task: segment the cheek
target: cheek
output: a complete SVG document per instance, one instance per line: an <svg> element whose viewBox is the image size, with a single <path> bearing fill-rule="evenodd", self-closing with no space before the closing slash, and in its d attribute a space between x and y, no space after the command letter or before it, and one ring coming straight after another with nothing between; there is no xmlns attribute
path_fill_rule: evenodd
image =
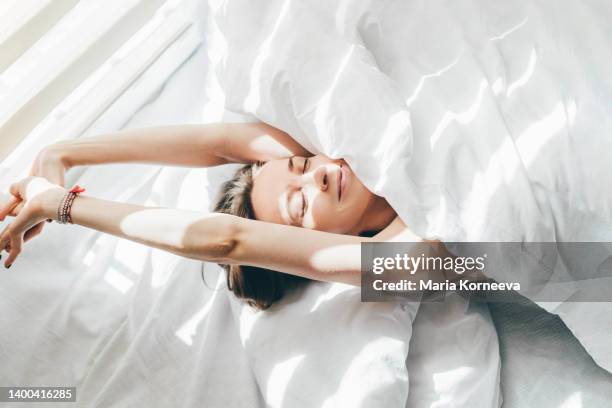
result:
<svg viewBox="0 0 612 408"><path fill-rule="evenodd" d="M326 230L327 225L329 221L330 208L328 204L323 197L318 196L310 200L310 204L308 209L305 215L303 223L303 227L311 229L322 230Z"/></svg>
<svg viewBox="0 0 612 408"><path fill-rule="evenodd" d="M362 216L365 211L374 198L375 197L365 186L361 185L356 185L352 195L351 199L348 204L351 212L356 216Z"/></svg>
<svg viewBox="0 0 612 408"><path fill-rule="evenodd" d="M339 208L328 201L321 198L314 201L312 207L308 211L304 219L303 227L334 233L346 233L352 226L352 221L354 218L352 209L348 208L339 209Z"/></svg>

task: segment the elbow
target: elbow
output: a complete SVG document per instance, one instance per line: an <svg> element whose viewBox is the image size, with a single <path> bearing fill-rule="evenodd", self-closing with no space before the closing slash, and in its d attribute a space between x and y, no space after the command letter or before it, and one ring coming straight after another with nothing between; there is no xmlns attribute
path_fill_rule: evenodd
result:
<svg viewBox="0 0 612 408"><path fill-rule="evenodd" d="M200 237L209 235L210 239L205 239L203 245L201 244L194 248L197 253L197 258L207 261L222 264L231 264L236 262L235 255L239 246L239 241L241 222L242 218L225 214L220 214L215 223L217 225L207 234L203 231L200 232Z"/></svg>
<svg viewBox="0 0 612 408"><path fill-rule="evenodd" d="M234 254L238 245L237 239L229 238L220 240L212 246L207 249L207 261L214 262L220 264L231 264L235 263Z"/></svg>

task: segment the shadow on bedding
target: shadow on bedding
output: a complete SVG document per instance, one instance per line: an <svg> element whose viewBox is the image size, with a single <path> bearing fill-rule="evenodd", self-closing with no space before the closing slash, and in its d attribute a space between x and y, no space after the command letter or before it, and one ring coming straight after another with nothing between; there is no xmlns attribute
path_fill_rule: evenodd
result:
<svg viewBox="0 0 612 408"><path fill-rule="evenodd" d="M595 407L609 406L609 402L612 398L612 375L597 365L588 353L559 317L549 313L532 302L518 294L512 303L489 303L489 308L498 333L502 363L501 380L505 408L522 408L526 407L555 408L564 406Z"/></svg>

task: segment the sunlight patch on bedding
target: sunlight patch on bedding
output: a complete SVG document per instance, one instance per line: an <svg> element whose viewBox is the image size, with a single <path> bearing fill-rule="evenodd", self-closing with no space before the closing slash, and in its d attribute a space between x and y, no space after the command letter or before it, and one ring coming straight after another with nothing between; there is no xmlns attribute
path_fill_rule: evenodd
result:
<svg viewBox="0 0 612 408"><path fill-rule="evenodd" d="M438 77L448 71L460 61L461 55L452 62L446 66L435 72L422 76L418 84L413 93L410 97L406 99L406 104L409 108L414 101L415 101L425 85L426 81L432 78Z"/></svg>
<svg viewBox="0 0 612 408"><path fill-rule="evenodd" d="M483 210L487 208L493 197L500 188L502 183L509 182L516 176L516 172L520 169L521 163L517 157L515 144L509 136L504 136L500 145L493 153L488 161L488 167L482 172L474 174L467 201L475 206L482 206ZM477 234L480 227L484 227L479 211L469 211L472 233Z"/></svg>
<svg viewBox="0 0 612 408"><path fill-rule="evenodd" d="M412 134L406 135L406 132L410 133L412 124L410 114L406 111L401 111L392 115L389 119L386 127L382 135L373 157L380 158L381 176L375 187L377 191L381 190L387 181L387 174L389 174L391 165L397 163L396 158L399 154L412 153ZM410 147L403 146L410 143Z"/></svg>
<svg viewBox="0 0 612 408"><path fill-rule="evenodd" d="M250 307L242 307L240 310L239 321L241 342L244 348L246 344L248 342L254 326L257 322L262 316L262 312L256 310Z"/></svg>
<svg viewBox="0 0 612 408"><path fill-rule="evenodd" d="M503 92L503 80L502 78L498 78L493 84L492 86L492 90L495 95L498 96Z"/></svg>
<svg viewBox="0 0 612 408"><path fill-rule="evenodd" d="M400 360L391 357L397 353L403 354L408 352L405 341L384 336L380 336L366 344L354 357L344 371L345 373L335 393L327 398L321 406L327 408L333 408L340 406L356 407L363 405L364 396L375 393L383 387L393 385L400 388L402 384L408 384L408 374L404 360ZM358 384L360 388L357 393L351 388ZM371 355L382 356L376 361L372 360ZM376 381L364 380L364 378L376 378ZM346 400L352 396L355 400ZM341 397L341 402L335 399Z"/></svg>
<svg viewBox="0 0 612 408"><path fill-rule="evenodd" d="M321 305L330 300L335 298L336 296L340 294L356 288L354 286L336 283L330 286L327 292L317 297L316 301L312 307L309 312L311 313L316 311Z"/></svg>
<svg viewBox="0 0 612 408"><path fill-rule="evenodd" d="M526 17L523 21L514 26L506 31L496 36L490 38L491 41L498 41L503 39L508 36L522 27L528 22L529 18L530 17Z"/></svg>
<svg viewBox="0 0 612 408"><path fill-rule="evenodd" d="M176 268L179 264L182 258L180 258L176 255L169 252L155 249L151 253L151 268L152 266L151 280L150 284L153 289L158 288L165 285Z"/></svg>
<svg viewBox="0 0 612 408"><path fill-rule="evenodd" d="M262 69L264 63L271 55L271 45L281 25L281 23L285 18L292 0L286 0L283 4L283 6L269 35L263 43L258 51L257 55L250 73L250 83L249 92L244 102L244 107L246 112L255 112L261 102L260 89L261 85Z"/></svg>
<svg viewBox="0 0 612 408"><path fill-rule="evenodd" d="M83 264L87 267L92 266L100 250L107 245L110 240L115 239L113 236L100 233L98 233L99 235L93 245L92 244L83 258Z"/></svg>
<svg viewBox="0 0 612 408"><path fill-rule="evenodd" d="M582 393L578 391L574 393L563 402L559 407L560 408L583 408Z"/></svg>
<svg viewBox="0 0 612 408"><path fill-rule="evenodd" d="M151 252L152 248L146 246L132 241L124 240L118 240L115 252L114 258L137 275L141 274L144 268L148 258Z"/></svg>
<svg viewBox="0 0 612 408"><path fill-rule="evenodd" d="M525 71L521 77L516 81L508 86L506 93L506 97L510 97L514 92L526 84L532 76L534 72L537 61L537 55L535 49L532 49L528 65Z"/></svg>
<svg viewBox="0 0 612 408"><path fill-rule="evenodd" d="M267 380L265 395L267 404L272 407L281 407L283 403L283 399L287 386L291 380L294 373L298 366L304 358L306 354L301 354L292 357L274 366Z"/></svg>
<svg viewBox="0 0 612 408"><path fill-rule="evenodd" d="M145 168L148 174L140 181L135 183L131 183L126 186L120 190L120 193L115 197L115 201L124 202L128 202L138 196L140 191L142 190L144 186L151 182L151 181L163 176L165 168L161 166L157 168ZM117 166L122 166L125 171L128 171L130 165L126 164L120 164ZM121 174L119 171L117 174Z"/></svg>
<svg viewBox="0 0 612 408"><path fill-rule="evenodd" d="M206 92L210 97L202 109L201 115L203 123L210 123L220 121L222 121L226 102L226 96L222 89L217 77L216 74L211 74L206 84Z"/></svg>
<svg viewBox="0 0 612 408"><path fill-rule="evenodd" d="M131 288L135 284L131 280L126 277L120 272L111 266L107 271L104 276L105 281L116 289L123 294L126 294Z"/></svg>
<svg viewBox="0 0 612 408"><path fill-rule="evenodd" d="M208 123L222 120L226 101L226 97L217 75L218 67L220 64L224 64L228 54L228 42L216 23L216 19L209 19L209 27L211 40L207 46L207 55L210 62L210 67L207 72L206 87L206 95L208 95L208 99L202 109L202 122ZM220 7L217 5L210 7Z"/></svg>
<svg viewBox="0 0 612 408"><path fill-rule="evenodd" d="M563 103L559 102L553 111L542 119L529 126L514 142L510 137L506 137L488 161L489 165L484 171L474 175L469 194L468 202L480 205L486 206L504 182L510 182L515 177L521 166L528 167L537 159L538 155L549 140L561 130L567 123L568 119L566 115ZM474 217L479 212L473 211ZM520 161L516 154L518 150Z"/></svg>
<svg viewBox="0 0 612 408"><path fill-rule="evenodd" d="M567 122L566 114L563 103L559 102L551 113L540 120L532 124L517 138L516 145L523 162L526 167L530 166L536 159L539 153L544 147L547 142L561 130L566 126Z"/></svg>
<svg viewBox="0 0 612 408"><path fill-rule="evenodd" d="M173 173L177 171L177 168L169 167L160 167L152 182L149 195L145 202L145 206L164 206L163 199L167 194L168 186L172 186L176 183L172 178ZM178 171L183 171L182 169Z"/></svg>
<svg viewBox="0 0 612 408"><path fill-rule="evenodd" d="M436 401L435 407L439 404L442 406L450 405L450 406L454 405L452 400L450 400L454 394L453 392L456 385L456 378L468 378L474 370L474 367L463 366L443 372L433 374L432 379L434 388L441 398Z"/></svg>
<svg viewBox="0 0 612 408"><path fill-rule="evenodd" d="M209 185L207 174L207 169L191 169L183 179L178 195L177 208L190 209L200 211L208 211L210 203L210 199L207 188Z"/></svg>
<svg viewBox="0 0 612 408"><path fill-rule="evenodd" d="M430 141L430 145L432 150L434 149L436 144L443 133L448 127L450 125L455 122L464 125L468 124L475 119L480 109L485 93L489 86L487 81L483 79L480 84L475 100L471 106L466 110L462 112L457 112L447 111L443 116L437 127L431 136Z"/></svg>
<svg viewBox="0 0 612 408"><path fill-rule="evenodd" d="M340 33L344 33L345 29L345 25L347 18L347 13L349 4L351 0L342 0L340 4L337 7L337 11L335 14L335 23L336 27Z"/></svg>
<svg viewBox="0 0 612 408"><path fill-rule="evenodd" d="M355 50L356 46L352 44L345 56L342 59L331 83L327 88L327 90L324 95L320 99L316 109L314 123L316 127L316 133L324 146L323 152L330 152L334 149L330 144L329 130L325 127L331 106L331 97L343 72L348 64Z"/></svg>
<svg viewBox="0 0 612 408"><path fill-rule="evenodd" d="M159 8L149 22L140 29L130 38L96 70L90 75L88 79L84 82L63 101L54 114L58 119L60 118L75 108L77 104L82 103L86 94L88 93L103 80L114 67L133 53L164 23L167 16L180 5L180 1L168 1Z"/></svg>
<svg viewBox="0 0 612 408"><path fill-rule="evenodd" d="M211 309L217 295L219 291L214 291L211 297L199 311L197 312L178 329L175 333L176 336L183 341L186 345L191 346L193 345L193 341L197 331L197 329L201 323L209 313Z"/></svg>

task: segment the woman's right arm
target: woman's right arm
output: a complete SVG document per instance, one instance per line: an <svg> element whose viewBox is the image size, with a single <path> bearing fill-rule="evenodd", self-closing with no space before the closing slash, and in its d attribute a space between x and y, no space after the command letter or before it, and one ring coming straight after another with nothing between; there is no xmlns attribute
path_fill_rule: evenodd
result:
<svg viewBox="0 0 612 408"><path fill-rule="evenodd" d="M152 163L166 165L197 167L207 167L230 163L246 163L287 157L295 155L310 156L308 152L285 132L263 123L216 123L199 125L182 125L126 130L110 134L61 142L51 145L44 150L43 155L62 164L65 169L77 166L113 163ZM45 176L39 172L32 171L32 175Z"/></svg>
<svg viewBox="0 0 612 408"><path fill-rule="evenodd" d="M30 175L46 178L50 183L65 186L65 173L71 168L77 166L116 163L153 163L178 166L207 167L230 163L244 163L289 157L295 155L306 157L312 155L285 132L264 123L216 123L212 124L168 126L127 130L99 136L60 142L47 146L39 153L30 169ZM40 223L32 228L26 235L26 241L41 233L45 223Z"/></svg>
<svg viewBox="0 0 612 408"><path fill-rule="evenodd" d="M397 220L385 230L388 234L371 238L337 234L247 219L227 214L217 214L153 207L102 200L84 195L76 199L71 212L72 221L78 225L174 253L183 257L226 264L248 265L257 266L321 281L340 282L359 286L361 282L361 243L399 239L403 241L423 242L419 237L405 235L403 223ZM45 219L58 219L57 211L66 190L39 177L29 177L11 186L11 194L22 204L13 214L17 217L0 235L0 251L7 249L9 255L4 262L8 268L21 252L25 232L35 224ZM12 211L10 203L0 207L0 221ZM424 241L434 252L440 250L435 243Z"/></svg>

